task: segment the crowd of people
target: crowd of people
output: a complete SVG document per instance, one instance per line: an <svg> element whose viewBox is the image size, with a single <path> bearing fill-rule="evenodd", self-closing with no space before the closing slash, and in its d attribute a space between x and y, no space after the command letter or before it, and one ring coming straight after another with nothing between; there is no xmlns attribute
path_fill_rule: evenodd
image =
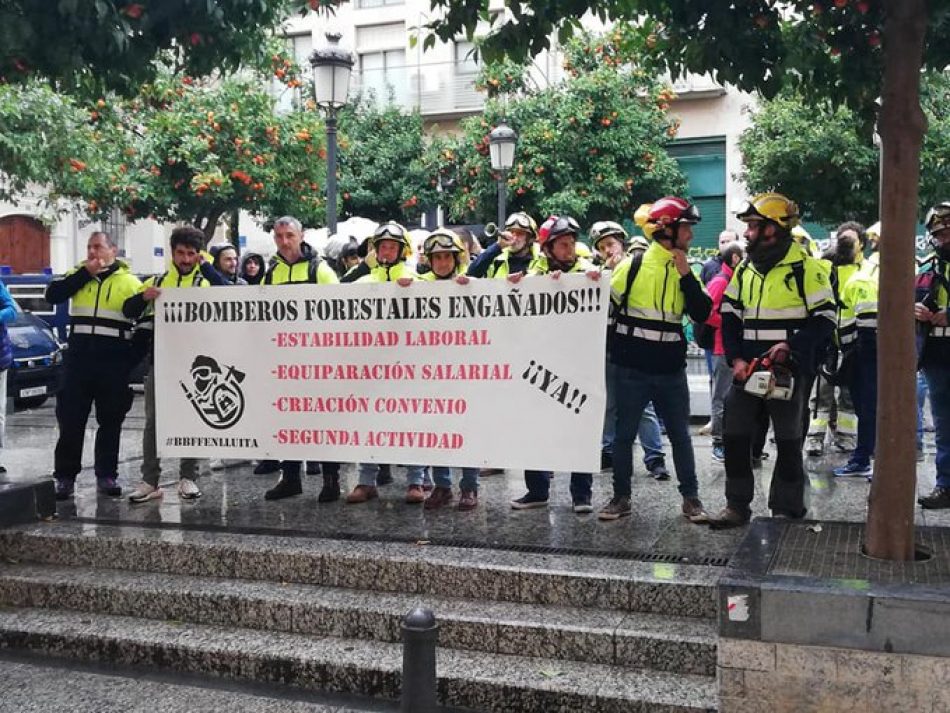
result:
<svg viewBox="0 0 950 713"><path fill-rule="evenodd" d="M301 222L288 215L273 222L275 253L271 260L224 245L204 256L205 235L190 226L176 228L171 235L171 264L166 272L141 282L117 256L116 244L106 232L95 232L88 241L86 261L49 284L46 297L53 305L70 299L71 324L64 382L55 407L59 426L54 468L57 499L70 499L81 464L84 432L93 402L96 407L95 473L100 493L120 497L117 464L122 422L133 401L127 377L134 366L146 359L142 478L128 496L133 504L159 500L161 467L155 444L155 381L152 363L154 300L168 287L396 282L405 288L417 280L503 279L510 282L582 271L591 280L609 279L612 308L605 338L607 403L602 441L602 467L613 471L612 496L597 512L600 520L615 520L632 514L633 445L638 436L647 470L656 480L669 480L660 424L669 438L684 518L716 528L739 527L750 521L755 471L769 455L763 450L771 427L776 450L768 506L773 516L799 518L806 515L804 453L821 456L827 445L851 455L836 477L870 477L875 444L877 309L880 228L851 222L839 226L828 250L822 255L801 227L798 206L780 193L754 195L736 214L746 226L742 236L727 230L720 235L718 253L695 272L687 257L700 211L686 199L669 195L639 209L634 219L644 235L630 236L620 223L599 220L587 230L590 249L581 241L582 227L570 216L552 216L539 225L526 213L514 212L485 249L469 234L440 228L426 235L417 267L410 233L396 222L383 223L363 240L333 236L321 254L305 241ZM919 501L924 508L950 508L950 219L950 202L930 210L925 221L935 251L918 272L916 316L919 325L921 373L930 391L937 436L937 486ZM712 437L712 457L726 468L725 505L716 515L707 511L700 497L689 418L690 396L686 373L688 331L705 350L710 378L711 421L701 432ZM434 510L455 502L450 467L407 465L406 502ZM301 461L261 461L255 472L280 474L264 498L276 501L302 494ZM358 466L358 483L344 500L355 505L378 498L378 486L392 480L389 467L366 462ZM526 470L524 495L510 502L515 510L547 507L552 472ZM341 499L340 463L313 460L305 470L322 473L321 504ZM593 513L591 472L569 475L573 511ZM457 509L464 511L478 507L479 468L461 468ZM199 498L199 460L180 459L178 492L182 501Z"/></svg>

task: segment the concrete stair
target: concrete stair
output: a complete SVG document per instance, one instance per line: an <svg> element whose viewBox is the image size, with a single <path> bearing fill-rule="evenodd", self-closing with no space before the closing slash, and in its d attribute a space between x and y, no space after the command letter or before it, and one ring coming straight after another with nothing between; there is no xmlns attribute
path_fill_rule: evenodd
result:
<svg viewBox="0 0 950 713"><path fill-rule="evenodd" d="M129 527L104 527L65 522L22 526L0 532L0 647L29 651L46 656L129 665L391 699L398 699L402 656L400 620L415 605L433 609L440 623L438 662L439 698L444 705L481 711L695 711L716 709L715 568L647 563L598 558L481 550Z"/></svg>

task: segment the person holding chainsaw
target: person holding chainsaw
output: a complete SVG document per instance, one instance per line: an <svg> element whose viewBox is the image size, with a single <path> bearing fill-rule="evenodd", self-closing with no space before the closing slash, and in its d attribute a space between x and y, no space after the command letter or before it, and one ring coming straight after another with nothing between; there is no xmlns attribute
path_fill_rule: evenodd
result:
<svg viewBox="0 0 950 713"><path fill-rule="evenodd" d="M791 231L799 223L798 205L779 193L757 194L737 211L737 217L746 223L747 258L737 267L723 297L721 309L723 344L727 361L732 368L733 384L724 402L723 437L726 477L726 507L709 521L714 529L736 528L750 521L754 487L752 464L752 443L763 401L774 428L777 454L768 503L774 517L802 518L806 513L804 498L805 475L801 450L803 413L816 362L816 349L827 342L837 324L836 306L830 280L830 265L807 254L795 243Z"/></svg>

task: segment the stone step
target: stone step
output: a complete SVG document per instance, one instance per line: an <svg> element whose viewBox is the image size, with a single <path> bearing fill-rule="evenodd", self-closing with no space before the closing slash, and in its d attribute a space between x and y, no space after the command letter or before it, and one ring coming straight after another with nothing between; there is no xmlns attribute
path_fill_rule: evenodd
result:
<svg viewBox="0 0 950 713"><path fill-rule="evenodd" d="M64 661L42 660L35 656L10 656L7 651L0 660L0 677L3 693L0 703L0 713L23 713L27 711L67 711L73 713L133 712L158 711L165 713L330 713L396 713L398 706L393 703L343 696L324 696L311 691L296 691L286 686L262 686L255 684L228 682L221 679L189 675L147 672L138 669L78 664Z"/></svg>
<svg viewBox="0 0 950 713"><path fill-rule="evenodd" d="M361 640L264 631L86 613L17 608L0 610L0 647L28 651L54 658L66 658L218 676L231 679L290 684L301 688L393 699L399 698L402 646ZM550 713L554 711L706 711L716 709L715 680L710 677L622 668L614 666L446 649L438 650L438 690L441 704L487 712Z"/></svg>
<svg viewBox="0 0 950 713"><path fill-rule="evenodd" d="M531 653L542 657L713 676L716 662L716 634L713 620L611 610L493 602L415 594L382 593L308 585L49 565L0 563L0 605L81 611L324 636L348 637L395 643L401 640L400 619L417 605L432 609L440 624L439 643L444 647L505 654Z"/></svg>
<svg viewBox="0 0 950 713"><path fill-rule="evenodd" d="M65 521L17 526L0 531L0 558L41 563L309 584L355 589L456 597L478 600L647 612L685 617L714 618L716 611L716 584L722 569L708 566L633 561L600 557L530 553L398 543L345 541L320 538L225 533L188 529L174 530L132 526L104 526Z"/></svg>

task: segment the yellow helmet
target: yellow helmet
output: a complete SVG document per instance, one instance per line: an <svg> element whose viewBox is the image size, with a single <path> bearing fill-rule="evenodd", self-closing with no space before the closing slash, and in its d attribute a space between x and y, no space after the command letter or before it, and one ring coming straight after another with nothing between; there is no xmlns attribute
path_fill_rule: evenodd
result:
<svg viewBox="0 0 950 713"><path fill-rule="evenodd" d="M800 216L797 204L781 194L773 192L769 192L756 195L744 203L736 213L738 219L745 222L758 219L772 221L785 229L791 229L798 225Z"/></svg>
<svg viewBox="0 0 950 713"><path fill-rule="evenodd" d="M412 255L413 251L413 246L408 231L401 225L395 222L389 222L380 225L374 232L369 242L375 251L379 242L385 240L390 240L398 242L402 245L402 259L406 259Z"/></svg>
<svg viewBox="0 0 950 713"><path fill-rule="evenodd" d="M427 258L436 253L446 252L456 254L459 266L463 267L467 266L469 259L468 253L466 248L460 237L452 230L444 228L438 228L429 235L423 242L423 252Z"/></svg>
<svg viewBox="0 0 950 713"><path fill-rule="evenodd" d="M658 225L649 221L650 211L652 207L652 203L645 203L638 207L634 214L634 221L648 239L652 239L654 233Z"/></svg>

